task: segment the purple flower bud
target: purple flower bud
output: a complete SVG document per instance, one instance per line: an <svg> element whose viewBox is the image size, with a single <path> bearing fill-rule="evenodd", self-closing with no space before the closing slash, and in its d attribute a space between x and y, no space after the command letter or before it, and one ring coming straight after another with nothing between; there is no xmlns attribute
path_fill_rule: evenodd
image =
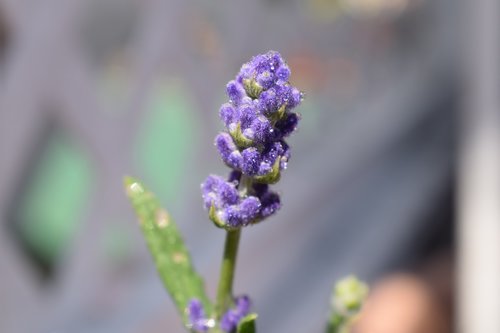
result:
<svg viewBox="0 0 500 333"><path fill-rule="evenodd" d="M276 75L279 80L284 81L288 81L291 72L289 68L286 64L281 65L276 72Z"/></svg>
<svg viewBox="0 0 500 333"><path fill-rule="evenodd" d="M213 205L217 209L221 209L226 207L230 205L234 205L238 203L239 199L239 194L236 189L235 184L227 182L221 177L214 175L209 175L205 181L202 185L202 194L205 208L208 209Z"/></svg>
<svg viewBox="0 0 500 333"><path fill-rule="evenodd" d="M257 197L249 196L237 204L233 205L229 205L218 210L217 215L223 225L233 228L236 228L249 225L249 224L257 222L260 215L261 209L261 205L260 201Z"/></svg>
<svg viewBox="0 0 500 333"><path fill-rule="evenodd" d="M239 114L238 110L229 103L226 103L221 106L219 113L219 115L226 127L229 127L230 125L239 121Z"/></svg>
<svg viewBox="0 0 500 333"><path fill-rule="evenodd" d="M249 297L247 295L244 295L237 297L235 301L236 305L236 309L238 313L239 313L243 316L247 315L249 313L251 305L251 301Z"/></svg>
<svg viewBox="0 0 500 333"><path fill-rule="evenodd" d="M257 73L255 80L263 89L269 89L273 84L275 80L275 76L271 71L267 70Z"/></svg>
<svg viewBox="0 0 500 333"><path fill-rule="evenodd" d="M243 130L249 127L252 123L258 116L259 114L258 112L252 104L244 104L239 107L239 114L240 116L239 121Z"/></svg>
<svg viewBox="0 0 500 333"><path fill-rule="evenodd" d="M231 332L235 330L238 324L244 316L245 317L249 313L251 304L250 300L248 296L244 295L245 296L240 296L235 299L235 303L236 307L233 309L229 309L223 316L220 325L221 329L225 332Z"/></svg>
<svg viewBox="0 0 500 333"><path fill-rule="evenodd" d="M251 80L255 79L259 85L266 89L268 89L277 80L287 80L289 75L289 71L280 54L274 51L269 51L268 53L255 56L247 63L243 65L237 77L238 82L243 82L244 79Z"/></svg>
<svg viewBox="0 0 500 333"><path fill-rule="evenodd" d="M254 221L259 215L261 207L261 203L259 199L253 196L250 196L246 198L238 205L239 211L238 213L240 222L239 224L246 225Z"/></svg>
<svg viewBox="0 0 500 333"><path fill-rule="evenodd" d="M232 137L227 133L220 133L216 138L215 143L222 159L229 167L236 169L240 169L243 164L243 158L241 154L234 143Z"/></svg>
<svg viewBox="0 0 500 333"><path fill-rule="evenodd" d="M241 172L237 170L232 170L228 178L228 182L233 183L237 186L238 186L241 178Z"/></svg>
<svg viewBox="0 0 500 333"><path fill-rule="evenodd" d="M290 109L291 108L293 108L299 105L302 101L303 97L303 93L296 88L294 87L291 92L291 96L292 98L289 102Z"/></svg>
<svg viewBox="0 0 500 333"><path fill-rule="evenodd" d="M190 300L186 309L188 315L190 328L197 332L207 332L210 327L208 324L208 321L205 315L202 303L197 299Z"/></svg>
<svg viewBox="0 0 500 333"><path fill-rule="evenodd" d="M229 134L222 132L224 133L220 133L216 136L215 143L215 144L223 160L227 160L230 154L235 151L237 150L237 148Z"/></svg>
<svg viewBox="0 0 500 333"><path fill-rule="evenodd" d="M267 169L267 165L272 167L275 163L277 159L284 159L288 162L289 154L289 146L283 141L274 142L266 148L262 154L261 168ZM259 174L265 174L265 171L259 171ZM280 170L283 170L284 168L280 166Z"/></svg>
<svg viewBox="0 0 500 333"><path fill-rule="evenodd" d="M265 143L271 139L273 135L274 130L271 125L270 121L264 116L259 116L254 119L249 128L252 132L254 141L261 144Z"/></svg>
<svg viewBox="0 0 500 333"><path fill-rule="evenodd" d="M257 222L261 214L261 203L258 197L250 195L242 198L236 187L238 182L229 182L218 176L210 175L201 186L205 209L213 210L215 222L219 225L234 228L248 225L248 224Z"/></svg>
<svg viewBox="0 0 500 333"><path fill-rule="evenodd" d="M253 184L253 189L255 194L259 199L261 203L261 209L260 214L262 219L270 216L276 212L281 207L280 198L278 194L269 190L269 185L265 184L261 184L255 183L257 184Z"/></svg>
<svg viewBox="0 0 500 333"><path fill-rule="evenodd" d="M281 139L286 137L290 135L297 127L299 121L299 117L297 113L296 113L291 112L286 114L284 118L277 122L275 126L276 128L276 138Z"/></svg>
<svg viewBox="0 0 500 333"><path fill-rule="evenodd" d="M243 159L242 168L242 172L247 175L251 176L257 174L261 161L261 155L256 148L252 147L251 147L244 150L243 149L242 155Z"/></svg>
<svg viewBox="0 0 500 333"><path fill-rule="evenodd" d="M278 194L270 191L265 193L260 197L262 207L261 208L261 213L260 211L261 218L265 218L270 216L274 214L281 206L280 198Z"/></svg>
<svg viewBox="0 0 500 333"><path fill-rule="evenodd" d="M223 316L220 323L220 327L224 332L228 332L229 333L233 331L234 331L238 324L241 319L241 316L234 311L235 310L229 309Z"/></svg>
<svg viewBox="0 0 500 333"><path fill-rule="evenodd" d="M242 85L238 82L233 80L228 83L226 89L227 94L230 100L230 102L235 103L233 104L238 105L246 95L246 93Z"/></svg>
<svg viewBox="0 0 500 333"><path fill-rule="evenodd" d="M260 111L264 114L269 114L273 113L277 111L279 107L275 89L270 89L261 93L261 94L258 100L257 105Z"/></svg>

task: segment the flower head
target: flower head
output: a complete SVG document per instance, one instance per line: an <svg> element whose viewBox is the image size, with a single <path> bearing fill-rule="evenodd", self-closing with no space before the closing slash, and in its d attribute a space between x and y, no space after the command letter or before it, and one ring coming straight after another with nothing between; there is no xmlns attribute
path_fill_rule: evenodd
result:
<svg viewBox="0 0 500 333"><path fill-rule="evenodd" d="M210 211L210 217L219 227L234 228L258 222L276 212L280 206L279 196L265 187L255 187L256 184L273 184L279 181L282 171L286 169L291 156L290 148L284 140L296 129L300 119L299 115L292 111L302 101L302 93L288 82L291 72L289 67L278 52L271 51L254 57L242 66L235 79L230 81L225 88L230 101L222 105L219 111L219 115L227 130L220 133L215 137L215 144L224 163L239 175L237 180L233 179L228 181L216 176L209 176L202 186L205 207ZM246 187L245 191L238 190L240 177L251 180L244 183Z"/></svg>

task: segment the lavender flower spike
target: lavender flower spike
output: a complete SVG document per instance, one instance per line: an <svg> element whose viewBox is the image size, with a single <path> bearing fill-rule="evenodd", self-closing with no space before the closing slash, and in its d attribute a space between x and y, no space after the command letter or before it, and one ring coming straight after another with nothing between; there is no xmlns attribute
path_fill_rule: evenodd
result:
<svg viewBox="0 0 500 333"><path fill-rule="evenodd" d="M271 51L256 56L242 66L235 79L227 83L226 90L229 100L220 108L219 115L227 130L216 135L215 144L223 162L234 171L229 182L217 176L209 176L202 185L203 198L211 220L218 226L230 230L256 223L273 214L280 208L280 200L277 194L268 190L267 184L273 184L279 181L282 171L286 169L291 156L290 149L285 139L295 131L300 119L299 115L291 111L302 102L302 93L288 82L291 72L289 67L278 52ZM238 176L234 177L235 172Z"/></svg>

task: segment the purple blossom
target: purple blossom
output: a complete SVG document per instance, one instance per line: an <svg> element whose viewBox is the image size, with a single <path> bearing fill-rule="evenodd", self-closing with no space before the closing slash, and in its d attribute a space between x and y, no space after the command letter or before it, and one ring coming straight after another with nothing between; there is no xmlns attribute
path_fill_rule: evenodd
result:
<svg viewBox="0 0 500 333"><path fill-rule="evenodd" d="M211 219L218 225L233 228L245 226L251 223L255 223L261 215L261 209L262 205L258 197L251 195L241 198L236 188L236 182L229 182L219 176L211 175L205 181L202 185L202 192L205 207L211 211Z"/></svg>
<svg viewBox="0 0 500 333"><path fill-rule="evenodd" d="M287 82L291 73L291 72L289 68L285 63L276 70L276 77L280 80L285 82L286 80Z"/></svg>
<svg viewBox="0 0 500 333"><path fill-rule="evenodd" d="M281 206L280 198L278 194L274 192L270 191L266 188L265 191L261 192L258 196L258 197L261 202L262 207L261 208L260 215L262 219L267 217L275 213ZM264 184L265 187L268 184Z"/></svg>
<svg viewBox="0 0 500 333"><path fill-rule="evenodd" d="M227 88L230 103L223 105L220 112L222 120L229 131L240 123L242 131L250 128L252 131L261 134L255 136L258 144L264 144L271 140L280 140L284 137L276 137L272 128L276 122L288 117L292 109L299 105L302 99L302 93L288 82L291 71L278 52L272 51L257 56L242 66L235 80L229 82ZM265 128L256 131L252 122L256 118L268 118L269 122L265 122ZM298 122L298 117L293 117L296 121L294 126L289 128L288 135L294 130ZM248 139L253 140L250 134Z"/></svg>
<svg viewBox="0 0 500 333"><path fill-rule="evenodd" d="M207 332L210 327L208 318L206 318L202 303L197 299L191 299L189 302L186 310L188 315L189 323L191 329L197 332Z"/></svg>
<svg viewBox="0 0 500 333"><path fill-rule="evenodd" d="M235 104L236 105L240 104L246 95L245 89L244 88L239 82L235 81L231 81L227 84L226 89L226 91L231 103Z"/></svg>
<svg viewBox="0 0 500 333"><path fill-rule="evenodd" d="M255 183L257 184L253 184L253 190L255 194L260 200L261 204L260 218L263 219L275 213L281 206L280 198L278 194L269 190L269 184L261 184Z"/></svg>
<svg viewBox="0 0 500 333"><path fill-rule="evenodd" d="M250 196L240 201L237 205L229 205L221 209L217 212L217 218L225 225L230 227L235 228L248 225L248 224L256 222L256 219L260 216L261 204L259 199L253 196Z"/></svg>
<svg viewBox="0 0 500 333"><path fill-rule="evenodd" d="M228 127L232 124L236 124L239 120L239 116L238 109L235 107L230 103L226 103L221 106L219 113L219 115L225 126Z"/></svg>
<svg viewBox="0 0 500 333"><path fill-rule="evenodd" d="M270 51L268 53L255 56L251 61L243 65L237 77L237 81L242 83L246 80L256 80L259 85L264 89L268 89L277 81L287 81L290 74L288 67L278 52Z"/></svg>
<svg viewBox="0 0 500 333"><path fill-rule="evenodd" d="M264 176L274 172L275 163L279 161L277 172L285 170L290 157L290 150L288 145L283 141L279 141L269 144L260 150L255 147L250 147L239 151L228 133L220 133L216 139L216 144L223 161L231 168L239 171L248 176Z"/></svg>
<svg viewBox="0 0 500 333"><path fill-rule="evenodd" d="M251 305L251 301L249 297L247 295L243 295L238 297L237 297L235 301L237 310L239 313L243 314L243 316L247 315L249 313Z"/></svg>
<svg viewBox="0 0 500 333"><path fill-rule="evenodd" d="M209 209L212 205L216 207L216 209L221 209L231 205L236 205L239 201L239 195L233 183L226 182L222 177L211 175L206 180L202 185L202 189L205 208Z"/></svg>
<svg viewBox="0 0 500 333"><path fill-rule="evenodd" d="M245 149L242 153L243 161L241 170L244 174L249 175L255 175L258 173L262 159L262 155L258 150L258 149L254 147L252 147Z"/></svg>
<svg viewBox="0 0 500 333"><path fill-rule="evenodd" d="M280 138L284 138L290 135L296 128L300 119L297 113L290 112L290 113L285 116L284 118L277 122L275 126L276 128L276 137Z"/></svg>
<svg viewBox="0 0 500 333"><path fill-rule="evenodd" d="M221 329L225 332L231 332L235 330L240 320L248 314L251 306L251 302L248 296L244 295L245 296L240 296L235 299L235 308L228 310L223 316L220 325Z"/></svg>
<svg viewBox="0 0 500 333"><path fill-rule="evenodd" d="M243 162L243 158L241 153L238 149L234 143L232 138L228 133L222 132L217 135L215 142L217 148L221 157L225 164L231 168L238 170L242 169Z"/></svg>

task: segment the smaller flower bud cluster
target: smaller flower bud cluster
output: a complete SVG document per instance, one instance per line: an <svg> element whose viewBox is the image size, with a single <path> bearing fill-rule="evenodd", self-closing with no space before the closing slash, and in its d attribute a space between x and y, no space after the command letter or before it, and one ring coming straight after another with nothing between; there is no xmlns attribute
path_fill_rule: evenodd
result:
<svg viewBox="0 0 500 333"><path fill-rule="evenodd" d="M188 304L186 310L188 317L189 322L188 327L191 330L195 332L206 332L215 325L215 321L206 317L203 305L200 300L196 299L191 299Z"/></svg>
<svg viewBox="0 0 500 333"><path fill-rule="evenodd" d="M219 114L227 130L218 134L215 140L215 144L222 159L233 171L228 181L216 176L209 176L202 186L203 198L211 219L217 226L232 229L258 222L276 212L280 206L279 195L268 190L268 184L273 184L280 180L281 173L287 166L290 156L290 149L285 140L296 128L299 121L299 115L291 111L302 101L302 93L288 82L290 69L278 52L272 51L256 56L249 62L243 65L235 80L230 81L226 88L230 102L222 105ZM245 190L237 190L241 179L249 179L250 183L245 181Z"/></svg>
<svg viewBox="0 0 500 333"><path fill-rule="evenodd" d="M220 322L220 328L223 332L230 333L234 332L241 319L245 317L250 312L251 302L249 297L245 295L236 297L234 301L235 307L227 311L223 316ZM215 321L206 317L202 303L197 299L192 299L188 304L186 311L188 315L188 328L192 331L199 333L206 332L215 326Z"/></svg>
<svg viewBox="0 0 500 333"><path fill-rule="evenodd" d="M251 195L242 196L238 190L238 186L242 174L237 171L233 171L228 182L222 177L214 175L210 175L202 185L202 191L205 208L209 210L210 219L218 226L228 228L236 228L257 222L271 215L280 208L280 198L276 193L269 191L269 186L266 184L252 184Z"/></svg>
<svg viewBox="0 0 500 333"><path fill-rule="evenodd" d="M235 308L228 310L224 315L220 323L220 327L224 332L231 333L235 331L238 325L242 318L249 314L250 310L251 304L250 298L245 295L244 296L240 296L235 299Z"/></svg>

